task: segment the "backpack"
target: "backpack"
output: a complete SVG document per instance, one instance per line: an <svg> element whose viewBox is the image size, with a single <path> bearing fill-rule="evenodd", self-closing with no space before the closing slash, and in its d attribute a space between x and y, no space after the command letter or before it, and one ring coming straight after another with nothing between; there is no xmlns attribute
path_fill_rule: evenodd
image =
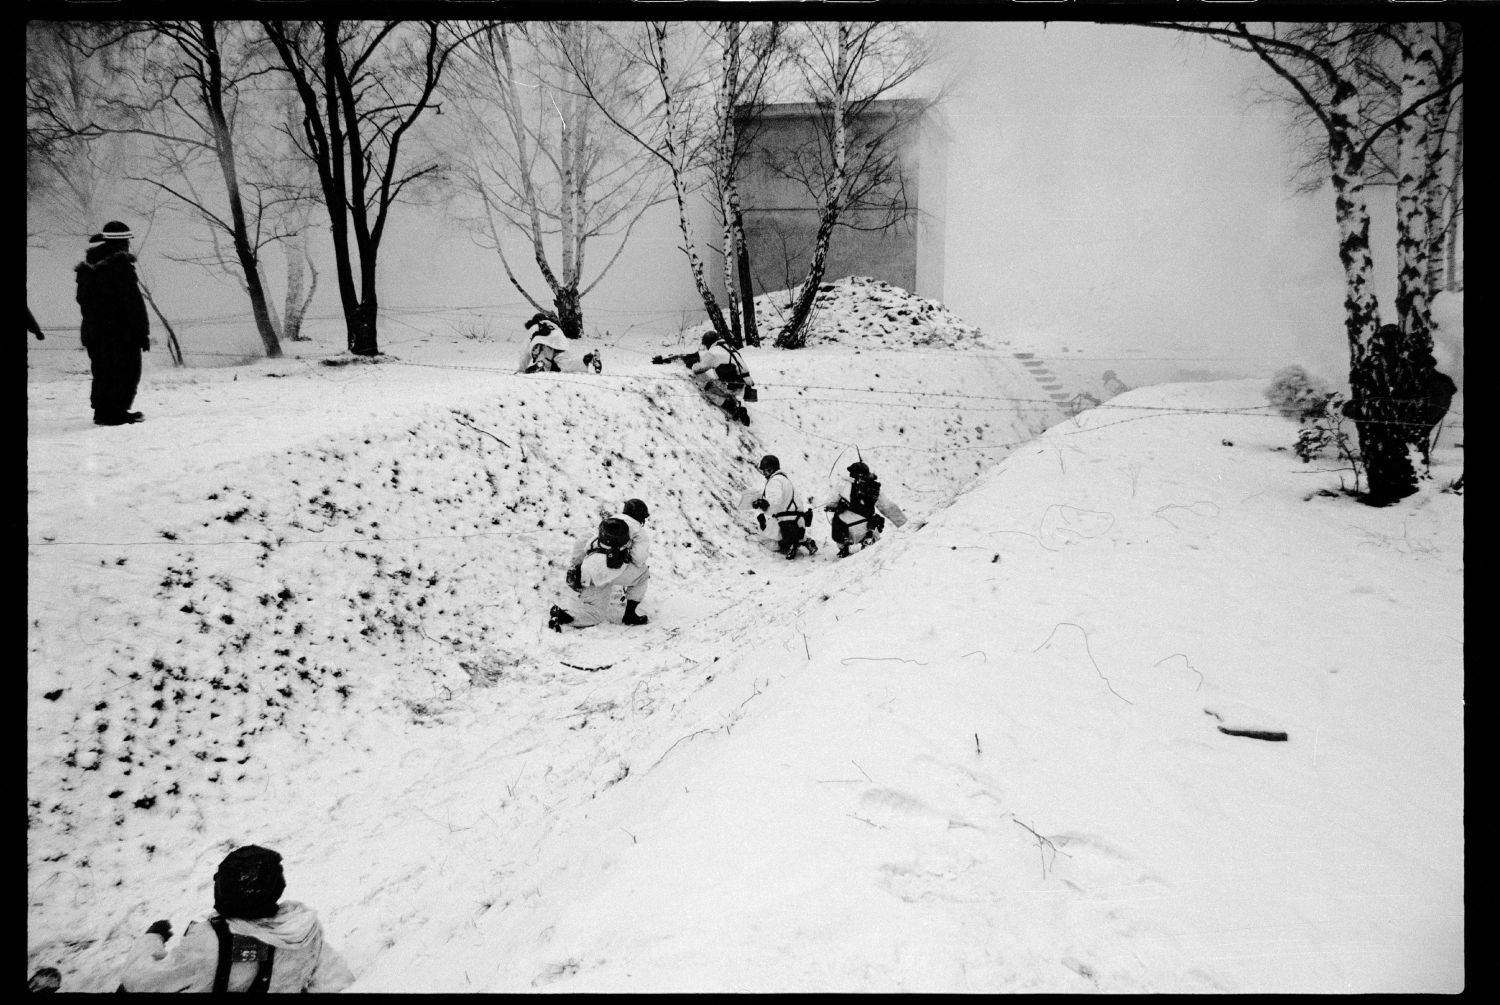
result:
<svg viewBox="0 0 1500 1005"><path fill-rule="evenodd" d="M730 357L732 362L718 365L715 369L716 378L727 383L741 383L745 381L747 376L746 370L738 353L733 347L720 343Z"/></svg>
<svg viewBox="0 0 1500 1005"><path fill-rule="evenodd" d="M848 507L867 519L875 514L876 503L880 494L880 484L876 478L852 480Z"/></svg>
<svg viewBox="0 0 1500 1005"><path fill-rule="evenodd" d="M597 553L609 556L613 551L600 543L596 536L581 553L577 553L577 559L569 565L565 573L565 581L568 587L574 592L581 592L583 588L581 576L581 564L589 555ZM633 563L633 556L628 548L615 550L615 553L623 555L622 565Z"/></svg>

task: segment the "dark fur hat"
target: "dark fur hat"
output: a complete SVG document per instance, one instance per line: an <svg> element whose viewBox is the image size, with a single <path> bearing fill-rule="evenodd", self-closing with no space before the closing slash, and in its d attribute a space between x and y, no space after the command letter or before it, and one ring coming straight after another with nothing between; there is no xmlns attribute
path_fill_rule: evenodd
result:
<svg viewBox="0 0 1500 1005"><path fill-rule="evenodd" d="M272 917L277 913L279 899L286 887L280 857L276 851L253 845L246 845L232 851L222 861L214 877L214 908L223 917L254 918Z"/></svg>

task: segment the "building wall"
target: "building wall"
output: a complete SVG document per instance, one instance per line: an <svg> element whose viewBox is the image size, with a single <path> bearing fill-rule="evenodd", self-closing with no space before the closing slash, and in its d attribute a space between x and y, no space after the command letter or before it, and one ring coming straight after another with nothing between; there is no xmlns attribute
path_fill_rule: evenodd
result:
<svg viewBox="0 0 1500 1005"><path fill-rule="evenodd" d="M807 158L821 147L815 112L802 110L806 106L774 106L763 111L751 138L739 181L755 295L787 288L801 281L811 261L819 221L816 201L805 186L783 176L784 169L795 157ZM933 299L942 298L943 210L944 177L942 151L924 142L942 135L924 125L910 130L900 145L901 170L906 179L906 214L892 224L880 210L845 210L830 240L825 276L832 280L850 275L870 276Z"/></svg>
<svg viewBox="0 0 1500 1005"><path fill-rule="evenodd" d="M915 159L914 168L917 177L918 209L916 216L916 263L915 286L906 288L924 297L940 302L946 299L945 278L946 274L947 158L951 135L940 117L930 115L922 124L918 142L921 156Z"/></svg>

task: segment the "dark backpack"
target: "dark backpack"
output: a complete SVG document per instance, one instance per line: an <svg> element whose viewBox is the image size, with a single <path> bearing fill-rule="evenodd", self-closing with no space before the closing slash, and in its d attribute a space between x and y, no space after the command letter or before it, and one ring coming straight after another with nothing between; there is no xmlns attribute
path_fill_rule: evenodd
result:
<svg viewBox="0 0 1500 1005"><path fill-rule="evenodd" d="M581 592L583 588L581 577L581 566L584 559L595 553L604 554L610 568L618 568L633 562L633 556L629 548L611 549L595 538L584 551L577 564L570 565L565 574L566 584L575 592ZM611 557L616 557L618 564L608 562Z"/></svg>
<svg viewBox="0 0 1500 1005"><path fill-rule="evenodd" d="M849 502L849 508L864 517L869 518L875 514L876 503L880 494L880 484L876 478L852 480Z"/></svg>
<svg viewBox="0 0 1500 1005"><path fill-rule="evenodd" d="M729 346L722 346L730 357L731 362L715 366L715 374L716 378L727 383L742 383L745 379L746 371L737 351Z"/></svg>

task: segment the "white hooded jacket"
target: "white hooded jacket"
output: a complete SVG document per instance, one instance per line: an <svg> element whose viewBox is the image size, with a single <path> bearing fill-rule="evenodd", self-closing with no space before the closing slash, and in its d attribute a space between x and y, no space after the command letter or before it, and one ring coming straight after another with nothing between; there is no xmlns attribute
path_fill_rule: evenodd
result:
<svg viewBox="0 0 1500 1005"><path fill-rule="evenodd" d="M324 941L322 930L315 913L300 902L282 900L274 917L259 919L226 918L231 933L248 936L275 948L268 993L337 992L348 986L355 978L340 955ZM128 992L211 992L219 956L218 938L207 919L190 923L175 945L156 933L146 933L137 940L125 967L121 987ZM253 981L259 965L254 962L234 962L230 967L228 991L245 991Z"/></svg>
<svg viewBox="0 0 1500 1005"><path fill-rule="evenodd" d="M765 512L769 520L788 520L801 518L803 506L792 482L786 473L778 470L768 477L761 496L769 503Z"/></svg>

